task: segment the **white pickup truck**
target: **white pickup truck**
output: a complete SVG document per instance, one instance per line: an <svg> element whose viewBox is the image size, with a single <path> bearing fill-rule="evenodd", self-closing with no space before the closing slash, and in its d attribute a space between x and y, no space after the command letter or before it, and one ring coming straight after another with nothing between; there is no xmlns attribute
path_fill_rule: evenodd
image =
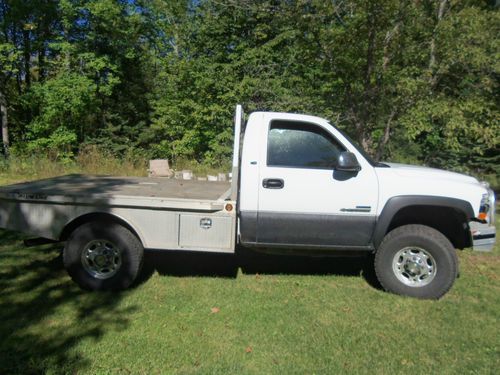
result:
<svg viewBox="0 0 500 375"><path fill-rule="evenodd" d="M244 127L242 107L236 107L232 182L189 181L170 179L105 177L73 175L0 187L0 227L29 233L48 240L65 242L63 259L70 276L83 288L93 290L115 290L130 287L140 271L144 249L233 253L241 246L288 254L297 253L319 256L374 253L375 271L382 286L389 292L421 298L440 298L450 289L458 273L456 250L471 247L477 250L491 250L495 241L495 198L492 190L472 177L446 171L407 165L375 162L338 129L324 119L306 115L266 112L251 113Z"/></svg>

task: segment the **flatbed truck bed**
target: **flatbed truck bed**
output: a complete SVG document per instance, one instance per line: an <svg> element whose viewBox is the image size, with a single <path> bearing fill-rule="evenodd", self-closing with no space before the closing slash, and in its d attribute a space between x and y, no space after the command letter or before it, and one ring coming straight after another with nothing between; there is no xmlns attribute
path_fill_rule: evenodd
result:
<svg viewBox="0 0 500 375"><path fill-rule="evenodd" d="M203 200L219 200L230 188L230 182L213 182L193 180L182 180L161 178L98 176L73 174L29 182L19 183L0 187L0 197L7 198L15 194L19 196L42 195L49 197L56 196L63 196L77 198L98 198L96 199L115 197L146 197L172 199Z"/></svg>
<svg viewBox="0 0 500 375"><path fill-rule="evenodd" d="M231 186L230 182L217 182L141 177L126 177L94 176L74 174L0 187L0 227L20 231L21 230L37 236L52 240L65 240L74 227L91 214L94 221L101 219L104 223L108 216L118 217L127 228L135 228L136 235L145 243L145 248L158 249L178 249L198 251L216 251L234 252L234 237L226 235L235 231L235 203L230 201Z"/></svg>

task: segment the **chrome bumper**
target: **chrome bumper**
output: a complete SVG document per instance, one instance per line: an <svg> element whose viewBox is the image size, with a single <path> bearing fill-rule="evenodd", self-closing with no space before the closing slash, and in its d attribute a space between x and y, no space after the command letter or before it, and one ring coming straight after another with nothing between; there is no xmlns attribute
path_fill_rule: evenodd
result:
<svg viewBox="0 0 500 375"><path fill-rule="evenodd" d="M496 236L496 230L495 226L491 226L487 224L477 223L479 222L471 222L470 227L473 243L473 250L478 251L492 251L495 244Z"/></svg>

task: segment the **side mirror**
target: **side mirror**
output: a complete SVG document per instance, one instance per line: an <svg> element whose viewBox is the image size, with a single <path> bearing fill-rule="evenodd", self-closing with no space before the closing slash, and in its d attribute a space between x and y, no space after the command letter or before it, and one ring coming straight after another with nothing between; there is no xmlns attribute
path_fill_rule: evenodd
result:
<svg viewBox="0 0 500 375"><path fill-rule="evenodd" d="M337 165L334 169L338 171L351 172L357 172L361 170L361 166L360 166L354 153L345 151L346 152L341 152L341 153L338 158Z"/></svg>

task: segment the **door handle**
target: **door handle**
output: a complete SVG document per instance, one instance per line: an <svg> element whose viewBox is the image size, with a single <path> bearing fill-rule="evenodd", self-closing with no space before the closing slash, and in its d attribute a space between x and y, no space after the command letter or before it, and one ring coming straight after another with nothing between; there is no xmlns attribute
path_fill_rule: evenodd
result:
<svg viewBox="0 0 500 375"><path fill-rule="evenodd" d="M270 179L265 179L262 181L262 185L264 188L271 189L282 189L284 186L284 181L283 179L269 178Z"/></svg>

